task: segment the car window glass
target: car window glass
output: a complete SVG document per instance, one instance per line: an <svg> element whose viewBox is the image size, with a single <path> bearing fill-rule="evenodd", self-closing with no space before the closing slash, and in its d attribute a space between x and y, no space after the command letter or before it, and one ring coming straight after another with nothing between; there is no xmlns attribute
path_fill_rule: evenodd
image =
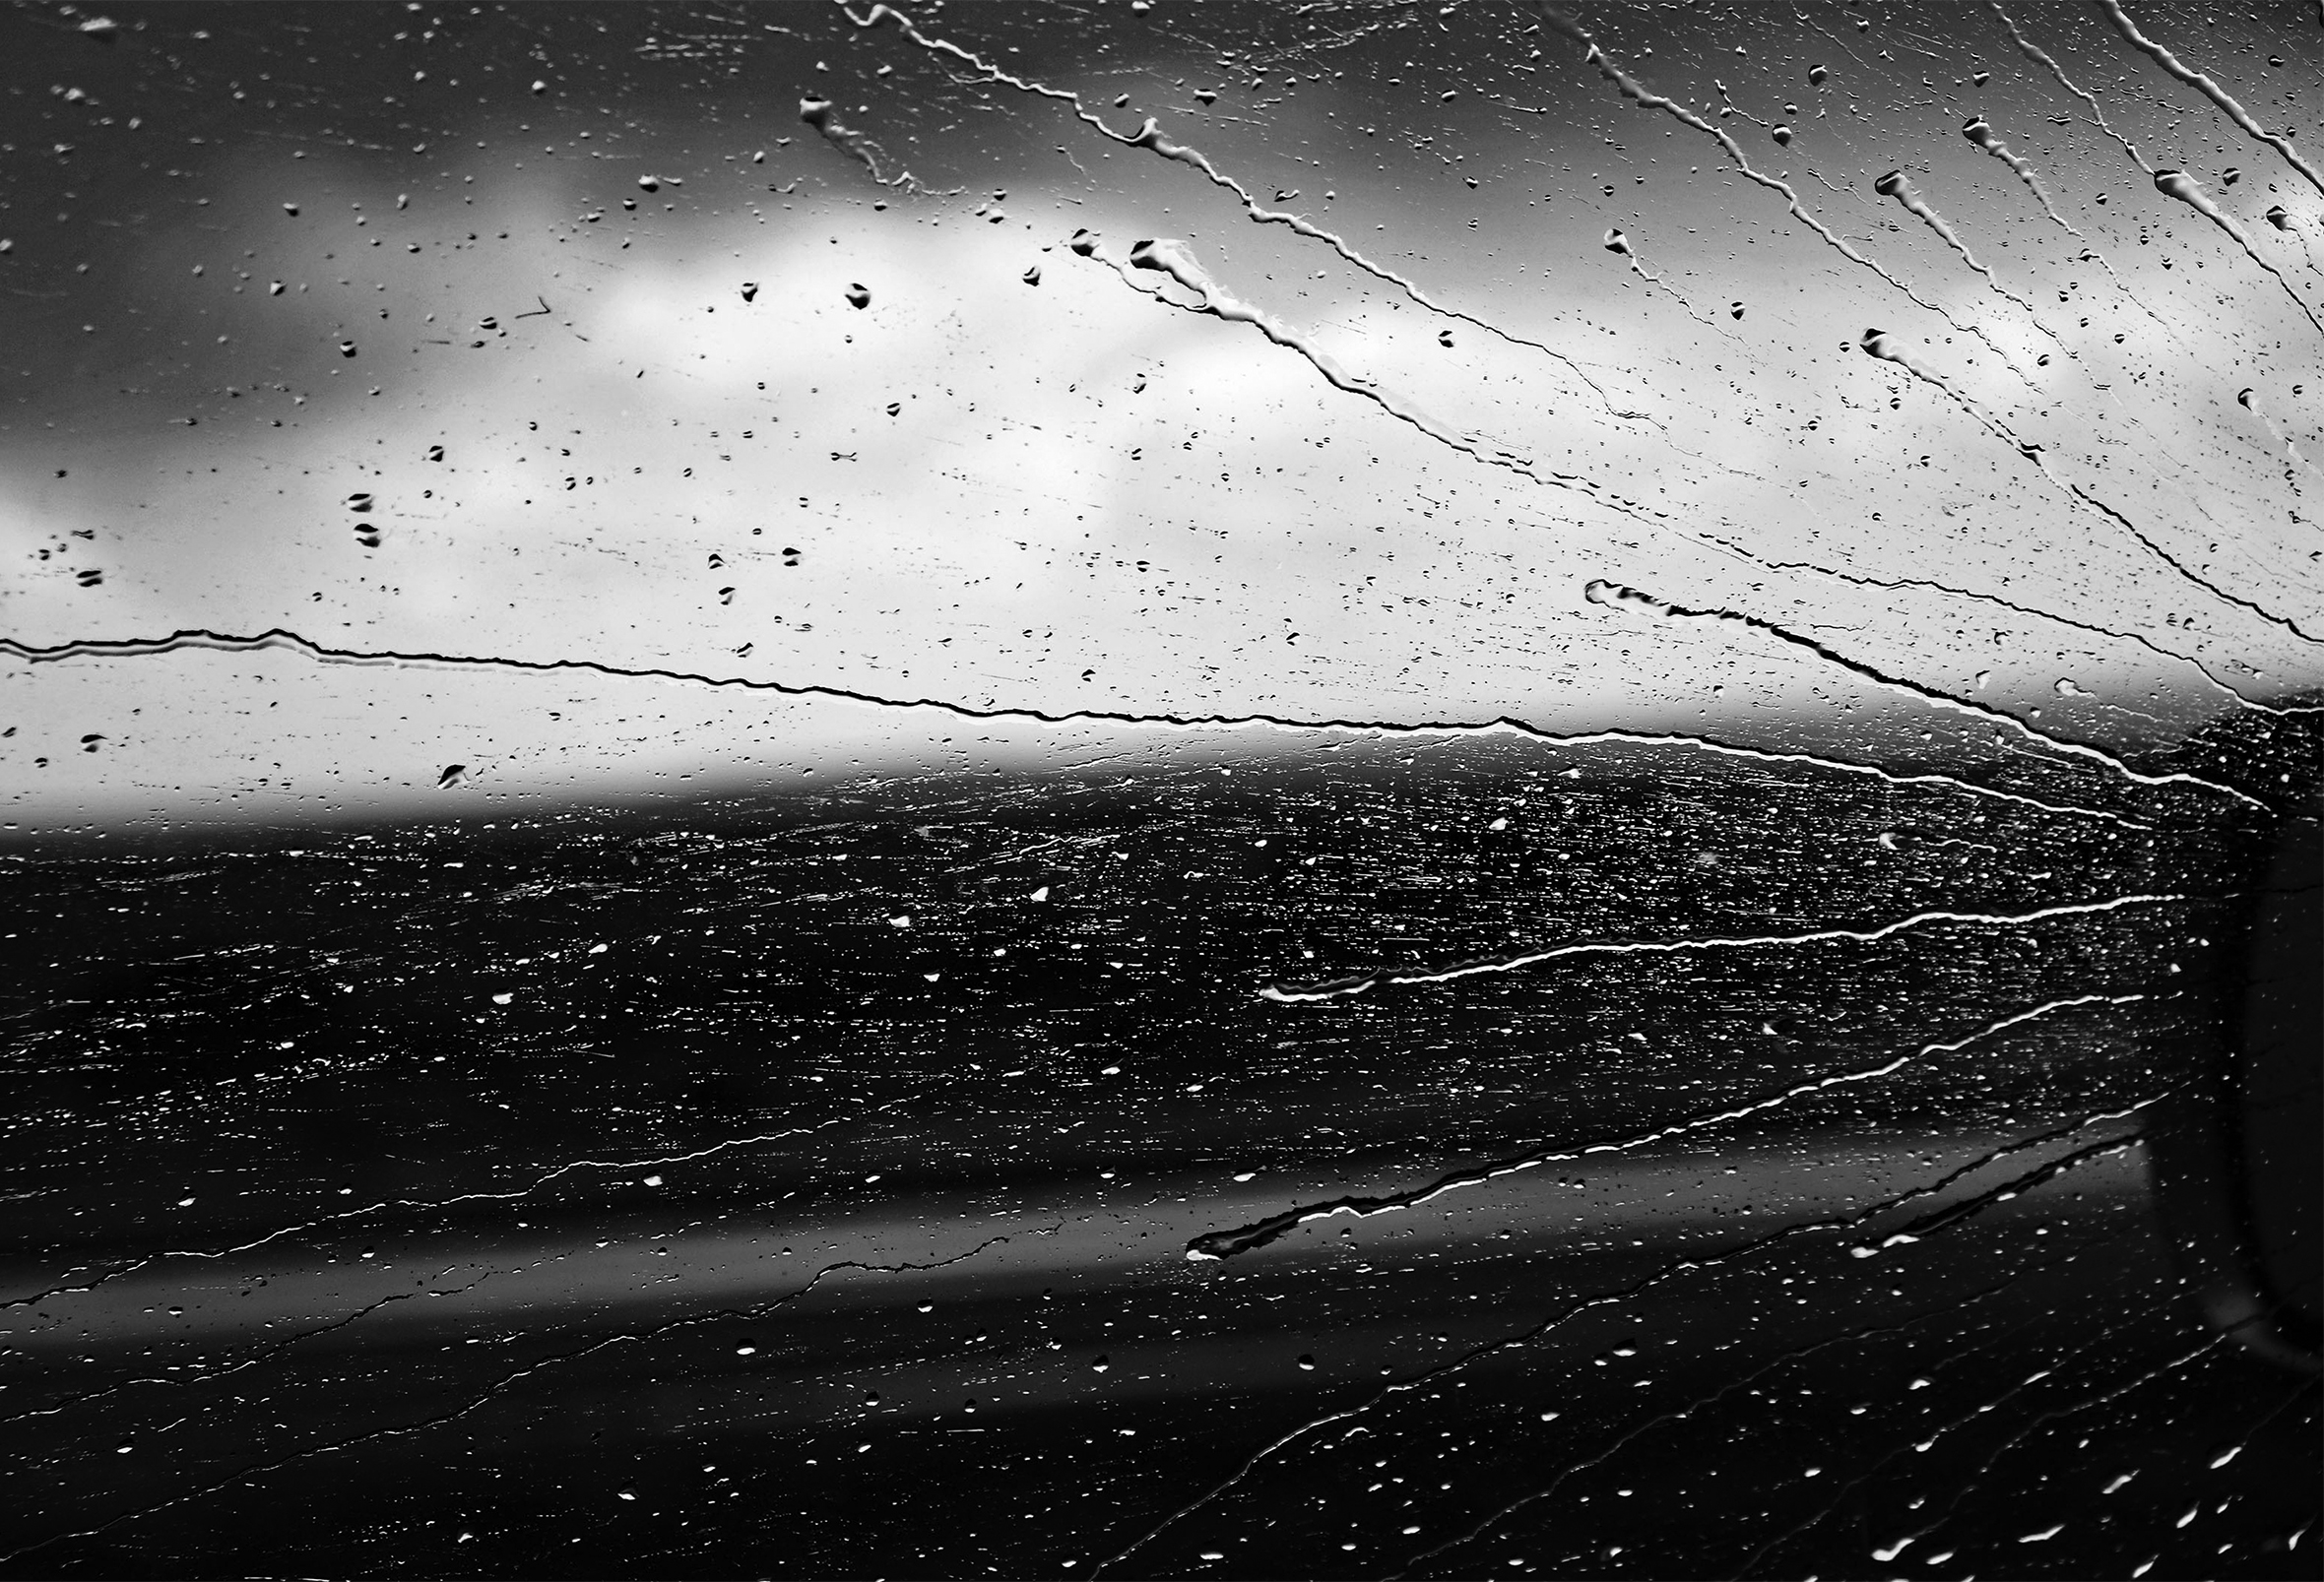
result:
<svg viewBox="0 0 2324 1582"><path fill-rule="evenodd" d="M884 1574L2287 1574L2314 1568L2314 1322L2312 904L2323 621L2317 18L2294 7L1271 5L1073 6L41 6L14 14L0 171L0 505L12 1137L0 1409L27 1498L0 1540L15 1567L215 1569L261 1519L284 1566Z"/></svg>

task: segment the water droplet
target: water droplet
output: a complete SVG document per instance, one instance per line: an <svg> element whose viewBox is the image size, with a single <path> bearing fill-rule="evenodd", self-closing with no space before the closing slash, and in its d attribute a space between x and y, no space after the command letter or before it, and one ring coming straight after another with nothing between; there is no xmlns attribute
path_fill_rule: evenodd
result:
<svg viewBox="0 0 2324 1582"><path fill-rule="evenodd" d="M1110 1368L1110 1361L1108 1357L1101 1355L1094 1360L1091 1365L1094 1371L1103 1372Z"/></svg>
<svg viewBox="0 0 2324 1582"><path fill-rule="evenodd" d="M1827 79L1829 75L1828 69L1820 63L1811 65L1808 75L1811 83L1817 85L1823 84Z"/></svg>
<svg viewBox="0 0 2324 1582"><path fill-rule="evenodd" d="M1068 248L1079 256L1088 257L1093 255L1098 244L1098 238L1094 233L1086 229L1077 229L1068 240Z"/></svg>
<svg viewBox="0 0 2324 1582"><path fill-rule="evenodd" d="M282 207L287 216L296 217L300 212L299 204L292 202L285 202Z"/></svg>
<svg viewBox="0 0 2324 1582"><path fill-rule="evenodd" d="M1617 228L1611 228L1605 234L1603 245L1607 251L1627 255L1631 250L1625 233Z"/></svg>
<svg viewBox="0 0 2324 1582"><path fill-rule="evenodd" d="M339 349L343 357L354 358L357 353L357 347L351 341L344 341L339 344Z"/></svg>
<svg viewBox="0 0 2324 1582"><path fill-rule="evenodd" d="M2228 166L2220 173L2223 186L2232 186L2239 180L2241 173L2238 167Z"/></svg>
<svg viewBox="0 0 2324 1582"><path fill-rule="evenodd" d="M1971 81L1973 86L1984 87L1989 80L1991 75L1990 71L1981 70L1972 73Z"/></svg>
<svg viewBox="0 0 2324 1582"><path fill-rule="evenodd" d="M83 34L107 43L113 42L118 34L118 24L112 19L101 15L85 19L79 26L79 32Z"/></svg>
<svg viewBox="0 0 2324 1582"><path fill-rule="evenodd" d="M890 916L886 920L890 926L900 929L910 928L913 920L909 915Z"/></svg>
<svg viewBox="0 0 2324 1582"><path fill-rule="evenodd" d="M76 573L80 586L89 587L100 585L102 581L102 571L97 569L87 569Z"/></svg>
<svg viewBox="0 0 2324 1582"><path fill-rule="evenodd" d="M2251 408L2252 404L2253 388L2247 387L2238 392L2236 399L2240 405L2247 409Z"/></svg>
<svg viewBox="0 0 2324 1582"><path fill-rule="evenodd" d="M463 779L467 772L467 766L463 764L449 764L440 772L437 784L438 789L446 789L456 785Z"/></svg>
<svg viewBox="0 0 2324 1582"><path fill-rule="evenodd" d="M513 992L495 992L490 997L492 1002L496 1005L505 1006L512 1003L514 996Z"/></svg>
<svg viewBox="0 0 2324 1582"><path fill-rule="evenodd" d="M426 453L426 459L432 462L443 462L445 454L444 447L439 444L430 446Z"/></svg>
<svg viewBox="0 0 2324 1582"><path fill-rule="evenodd" d="M741 287L742 298L747 303L753 301L758 290L758 285L754 282L743 282Z"/></svg>
<svg viewBox="0 0 2324 1582"><path fill-rule="evenodd" d="M1303 1370L1314 1370L1317 1364L1311 1355L1302 1355L1297 1360L1297 1365Z"/></svg>
<svg viewBox="0 0 2324 1582"><path fill-rule="evenodd" d="M2264 212L2263 218L2272 225L2280 230L2289 230L2291 226L2291 220L2287 211L2280 205L2273 205Z"/></svg>
<svg viewBox="0 0 2324 1582"><path fill-rule="evenodd" d="M1585 598L1591 602L1611 607L1621 607L1636 613L1662 615L1670 613L1670 606L1639 590L1604 579L1594 579L1584 586ZM1578 776L1579 770L1574 770L1569 775Z"/></svg>
<svg viewBox="0 0 2324 1582"><path fill-rule="evenodd" d="M650 174L641 174L637 179L637 185L643 190L650 192L658 191L661 187L658 178Z"/></svg>
<svg viewBox="0 0 2324 1582"><path fill-rule="evenodd" d="M536 79L531 85L531 92L537 95L546 94L548 87L545 81Z"/></svg>
<svg viewBox="0 0 2324 1582"><path fill-rule="evenodd" d="M1026 269L1021 278L1025 285L1037 286L1041 282L1041 271L1039 265L1035 264Z"/></svg>
<svg viewBox="0 0 2324 1582"><path fill-rule="evenodd" d="M269 294L277 296L282 295L286 288L284 283L277 281L270 283Z"/></svg>
<svg viewBox="0 0 2324 1582"><path fill-rule="evenodd" d="M616 1498L625 1501L633 1501L638 1497L634 1489L626 1487L616 1491Z"/></svg>
<svg viewBox="0 0 2324 1582"><path fill-rule="evenodd" d="M1792 130L1788 126L1778 125L1772 129L1771 136L1780 146L1787 146L1792 142L1793 136Z"/></svg>
<svg viewBox="0 0 2324 1582"><path fill-rule="evenodd" d="M868 288L859 283L852 283L845 293L846 298L851 305L859 309L867 308L871 303L872 295Z"/></svg>
<svg viewBox="0 0 2324 1582"><path fill-rule="evenodd" d="M349 510L359 513L366 513L372 510L374 501L371 493L358 491L349 495L346 500L346 506Z"/></svg>

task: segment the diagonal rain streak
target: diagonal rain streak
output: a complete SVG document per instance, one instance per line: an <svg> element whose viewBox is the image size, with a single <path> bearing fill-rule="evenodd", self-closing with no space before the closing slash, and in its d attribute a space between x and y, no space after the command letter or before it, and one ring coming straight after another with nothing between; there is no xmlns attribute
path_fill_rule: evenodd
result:
<svg viewBox="0 0 2324 1582"><path fill-rule="evenodd" d="M1581 475L1539 471L1529 461L1461 433L1365 378L1349 373L1308 339L1264 311L1227 292L1193 259L1184 242L1172 238L1135 242L1127 264L1104 253L1098 239L1085 230L1072 237L1071 251L1106 264L1141 293L1180 308L1253 326L1273 343L1302 356L1334 387L1375 403L1389 414L1452 449L1533 481L1578 491L1622 513L1726 548L1732 545L1673 526L1665 514L1610 494ZM2156 785L2167 780L2196 783L2258 806L2264 805L2237 790L2192 777L2147 777L2101 749L2042 733L2001 711L1895 677L1758 617L1717 611L1777 637L1885 689L2006 724L2061 751L2102 762L2133 780ZM1920 367L1876 330L1867 332L1863 348L1876 356L1895 361L1945 392L2077 500L2126 528L2157 556L2224 601L2244 607L2314 642L2296 623L2217 587L2173 557L2120 514L2049 473L2037 452L1940 377ZM1178 303L1135 281L1133 268L1160 272L1199 298L1196 304Z"/></svg>
<svg viewBox="0 0 2324 1582"><path fill-rule="evenodd" d="M2300 156L2287 138L2265 131L2238 102L2206 74L2184 64L2170 50L2142 32L2117 0L2098 0L2122 35L2178 80L2196 88L2252 138L2273 148L2289 165L2299 172L2320 195L2324 195L2324 177Z"/></svg>
<svg viewBox="0 0 2324 1582"><path fill-rule="evenodd" d="M1375 278L1394 285L1415 302L1445 316L1470 323L1513 343L1530 346L1570 362L1548 346L1517 336L1488 321L1436 302L1413 281L1363 256L1340 237L1290 212L1262 209L1240 182L1221 172L1198 151L1164 137L1150 116L1135 134L1117 131L1084 105L1078 94L1013 75L952 40L926 33L907 14L881 2L860 17L840 0L842 12L859 28L870 29L890 21L919 47L959 60L997 83L1068 105L1076 118L1112 142L1147 150L1201 171L1213 183L1234 194L1254 222L1284 224L1334 249L1342 257ZM1133 250L1131 266L1164 270L1204 299L1198 310L1254 325L1274 342L1307 357L1334 386L1373 401L1398 418L1478 459L1562 487L1578 487L1628 515L1646 514L1662 526L1672 526L1663 514L1606 493L1578 475L1553 473L1545 478L1527 463L1498 448L1491 452L1387 394L1371 381L1349 374L1308 342L1259 309L1227 295L1194 264L1182 243L1142 243L1144 256ZM1848 258L1872 271L1918 305L1938 313L1958 329L1974 335L2016 368L1979 326L1960 323L1840 238L1806 212L1789 184L1757 170L1727 134L1664 96L1652 94L1612 63L1586 32L1546 6L1543 13L1556 29L1586 47L1588 59L1627 95L1643 106L1660 108L1718 141L1741 171L1752 180L1786 197L1791 213ZM2070 482L2065 485L2083 504L2092 505L2132 532L2149 550L2208 593L2306 636L2292 621L2273 615L2255 602L2228 595L2192 571L2114 511L2096 502ZM1942 234L1996 290L2025 310L2037 329L2056 340L2023 299L1998 282L1924 203L1901 185L1895 196ZM1651 284L1663 284L1644 270L1623 234L1610 230L1605 246L1628 257L1633 269ZM1687 535L1757 562L1760 558L1725 541ZM2001 435L2050 476L2038 456L2006 432ZM1097 243L1084 232L1075 238L1074 251L1093 257ZM2031 182L2022 162L2003 149L1998 152ZM2040 54L2010 23L2011 31L2030 53ZM1993 420L1971 408L1983 427L1995 429ZM1932 379L1958 400L1968 403L1951 386ZM1682 296L1678 298L1691 314L1702 317ZM1117 271L1129 278L1119 262L1106 259Z"/></svg>
<svg viewBox="0 0 2324 1582"><path fill-rule="evenodd" d="M1925 298L1876 261L1860 252L1806 210L1793 186L1753 166L1739 145L1723 129L1666 96L1653 92L1610 59L1588 32L1546 5L1542 14L1559 32L1584 47L1584 61L1592 66L1626 97L1645 108L1659 109L1717 142L1739 171L1754 183L1785 198L1789 213L1846 258L1874 274L1918 306L1941 317L1957 331L1976 337L2022 380L2033 382L1979 325L1957 320L1940 305Z"/></svg>
<svg viewBox="0 0 2324 1582"><path fill-rule="evenodd" d="M1680 954L1731 949L1753 949L1842 941L1872 942L1932 924L1957 923L1984 926L2016 926L2057 918L2113 913L2127 907L2188 902L2199 898L2181 893L2140 893L2095 902L2061 904L2015 915L1929 910L1872 927L1831 927L1786 934L1692 937L1665 941L1584 941L1515 954L1469 960L1439 970L1372 974L1326 982L1304 984L1270 983L1259 991L1260 997L1285 1004L1321 1002L1359 994L1379 986L1433 985L1483 975L1517 972L1550 961L1591 955Z"/></svg>
<svg viewBox="0 0 2324 1582"><path fill-rule="evenodd" d="M2120 1006L2145 1001L2149 996L2137 993L2117 996L2094 994L2050 1001L1987 1025L1954 1042L1935 1042L1877 1065L1813 1079L1744 1105L1704 1113L1630 1138L1560 1150L1544 1150L1456 1171L1410 1191L1368 1197L1349 1196L1293 1209L1242 1228L1208 1233L1191 1242L1186 1256L1193 1261L1214 1261L1261 1246L1306 1224L1342 1215L1357 1219L1421 1207L1442 1196L1544 1166L1629 1152L1779 1107L1801 1098L1889 1076L1933 1054L1955 1053L1995 1035L2063 1010L2098 1004Z"/></svg>
<svg viewBox="0 0 2324 1582"><path fill-rule="evenodd" d="M2267 804L2231 786L2179 772L2157 776L2141 771L2104 749L2041 731L2006 712L1891 675L1840 654L1821 643L1751 614L1727 609L1688 608L1664 601L1641 591L1598 578L1585 587L1585 598L1591 602L1632 613L1660 618L1677 617L1711 619L1737 623L1813 653L1823 660L1889 690L2011 728L2041 746L2097 762L2131 781L2150 786L2172 784L2195 785L2238 799L2258 810L2269 811Z"/></svg>
<svg viewBox="0 0 2324 1582"><path fill-rule="evenodd" d="M2038 444L2025 440L2008 425L1943 376L1905 352L1889 331L1868 327L1859 344L1872 356L1895 364L1941 392L1991 434L2009 444L2048 481L2069 494L2076 502L2113 522L2178 575L2223 602L2245 609L2310 643L2324 642L2292 617L2279 614L2256 601L2231 593L2210 580L2163 547L2122 512L2100 500L2079 484L2050 471Z"/></svg>
<svg viewBox="0 0 2324 1582"><path fill-rule="evenodd" d="M1342 237L1290 211L1262 208L1241 182L1220 170L1200 151L1163 136L1155 119L1148 116L1134 134L1117 131L1084 105L1078 94L1016 76L952 40L928 34L900 10L881 2L860 17L838 0L844 14L859 28L868 30L889 20L920 48L960 60L993 81L1022 92L1069 105L1076 118L1105 138L1123 146L1141 149L1190 167L1235 197L1254 223L1284 225L1303 237L1323 243L1344 261L1370 277L1397 288L1406 298L1438 315L1467 323L1510 344L1532 348L1561 363L1596 395L1611 416L1624 419L1645 419L1647 413L1616 408L1607 394L1572 357L1543 342L1524 337L1485 319L1438 301L1413 280L1368 257Z"/></svg>
<svg viewBox="0 0 2324 1582"><path fill-rule="evenodd" d="M2081 237L2083 233L2069 222L2056 209L2030 162L2015 153L1995 131L1985 116L1979 113L1965 122L1962 135L1989 155L2005 162L2035 197L2043 210L2052 221L2072 234Z"/></svg>
<svg viewBox="0 0 2324 1582"><path fill-rule="evenodd" d="M2040 321L2030 302L2001 283L1988 267L1979 261L1950 224L1917 191L1902 169L1892 169L1874 180L1874 192L1893 198L1909 213L1919 219L1966 262L1970 269L1983 277L1989 286L2024 311L2034 327L2062 348L2064 343Z"/></svg>
<svg viewBox="0 0 2324 1582"><path fill-rule="evenodd" d="M1405 1378L1389 1382L1359 1403L1306 1421L1251 1453L1232 1473L1192 1501L1177 1508L1092 1570L1101 1575L1180 1521L1221 1498L1276 1454L1317 1431L1350 1420L1455 1371L1536 1341L1567 1320L1593 1308L1619 1303L1687 1274L1727 1265L1751 1254L1810 1234L1855 1229L1901 1205L1940 1193L1997 1159L2056 1139L2054 1133L2007 1146L1900 1195L1845 1216L1795 1222L1711 1254L1680 1256L1626 1287L1592 1296L1560 1308L1526 1328L1481 1343ZM2028 1016L2022 1013L1969 1036L1963 1046ZM2132 1111L2088 1116L2068 1133Z"/></svg>
<svg viewBox="0 0 2324 1582"><path fill-rule="evenodd" d="M2324 324L2295 290L2287 277L2258 252L2249 238L2186 171L2180 170L2157 170L2153 179L2158 190L2195 210L2229 237L2255 265L2273 277L2294 304L2320 334L2324 334Z"/></svg>

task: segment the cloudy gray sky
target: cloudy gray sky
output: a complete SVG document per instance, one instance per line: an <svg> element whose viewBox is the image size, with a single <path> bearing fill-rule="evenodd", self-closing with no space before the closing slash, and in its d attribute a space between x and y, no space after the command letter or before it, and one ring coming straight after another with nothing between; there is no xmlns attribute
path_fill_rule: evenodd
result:
<svg viewBox="0 0 2324 1582"><path fill-rule="evenodd" d="M1188 748L1171 725L978 719L859 699L1070 716L1529 724L1547 731L1681 731L1897 764L2024 748L2030 729L2130 752L2324 681L2324 542L2312 518L2319 346L2314 29L2293 10L2211 20L2175 7L1697 9L1362 6L1312 18L1158 0L1151 6L824 8L136 7L14 12L0 184L9 401L0 408L0 729L8 816L26 831L101 819L381 813L742 786L910 764L1128 761ZM147 643L189 628L248 638L279 629L339 654L476 658L779 683L805 695L570 668L326 663L293 648L28 658L57 645ZM1197 750L1240 753L1309 736L1257 727L1203 733Z"/></svg>

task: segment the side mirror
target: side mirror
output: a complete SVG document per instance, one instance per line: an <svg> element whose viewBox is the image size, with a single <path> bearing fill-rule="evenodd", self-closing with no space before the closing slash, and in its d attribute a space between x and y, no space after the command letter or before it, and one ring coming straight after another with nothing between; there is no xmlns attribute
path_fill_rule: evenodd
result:
<svg viewBox="0 0 2324 1582"><path fill-rule="evenodd" d="M2324 1197L2324 824L2312 817L2286 823L2253 915L2246 955L2235 1111L2247 1244L2261 1308L2248 1322L2267 1325L2278 1345L2301 1353L2309 1369L2318 1368L2320 1315L2319 1206Z"/></svg>
<svg viewBox="0 0 2324 1582"><path fill-rule="evenodd" d="M2193 1297L2207 1320L2259 1356L2301 1372L2324 1371L2319 1350L2319 1201L2324 1194L2324 826L2310 816L2281 821L2252 896L2246 932L2230 959L2233 976L2225 988L2226 1038L2192 1075L2192 1085L2150 1110L2145 1133L2159 1207Z"/></svg>

